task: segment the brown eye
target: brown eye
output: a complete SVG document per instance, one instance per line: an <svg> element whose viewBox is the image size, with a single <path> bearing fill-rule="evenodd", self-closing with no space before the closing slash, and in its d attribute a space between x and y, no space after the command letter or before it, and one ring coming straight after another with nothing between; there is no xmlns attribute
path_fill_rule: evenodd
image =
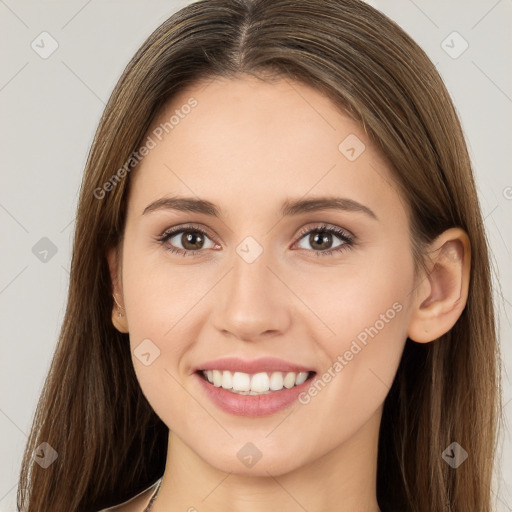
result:
<svg viewBox="0 0 512 512"><path fill-rule="evenodd" d="M213 248L217 246L215 245L204 231L200 229L192 227L183 227L170 230L165 232L158 240L160 242L164 245L166 249L174 253L180 254L184 256L195 254L203 249Z"/></svg>
<svg viewBox="0 0 512 512"><path fill-rule="evenodd" d="M204 238L202 234L198 232L186 232L181 235L180 241L184 249L191 250L196 250L201 249L204 242Z"/></svg>
<svg viewBox="0 0 512 512"><path fill-rule="evenodd" d="M324 225L304 230L300 235L301 239L305 239L307 247L299 245L299 249L311 250L316 253L317 256L324 255L329 255L333 253L340 252L352 246L354 238L350 233L340 228ZM337 244L335 240L336 237L339 241Z"/></svg>
<svg viewBox="0 0 512 512"><path fill-rule="evenodd" d="M332 238L333 238L332 234L324 232L316 232L309 235L308 243L310 244L312 248L322 250L330 249L333 243Z"/></svg>

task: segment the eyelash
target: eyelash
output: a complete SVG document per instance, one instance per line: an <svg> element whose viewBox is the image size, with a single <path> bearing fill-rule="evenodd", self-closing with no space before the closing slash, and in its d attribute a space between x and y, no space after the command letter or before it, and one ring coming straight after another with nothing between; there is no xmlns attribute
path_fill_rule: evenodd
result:
<svg viewBox="0 0 512 512"><path fill-rule="evenodd" d="M298 240L300 240L306 235L316 232L320 232L337 235L343 242L343 243L334 248L323 251L305 250L316 253L316 256L327 256L350 249L354 243L354 236L345 230L337 227L332 227L323 223L323 225L310 228L305 228L298 234ZM183 256L193 256L203 250L184 250L167 245L167 241L179 233L188 232L200 233L203 236L210 238L208 234L201 228L191 225L187 225L171 229L166 231L157 237L157 241L163 245L166 245L165 248L169 252Z"/></svg>

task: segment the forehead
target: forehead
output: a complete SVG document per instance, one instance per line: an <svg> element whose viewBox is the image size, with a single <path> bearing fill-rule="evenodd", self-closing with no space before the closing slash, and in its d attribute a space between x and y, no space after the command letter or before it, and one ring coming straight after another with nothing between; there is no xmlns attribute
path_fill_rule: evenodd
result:
<svg viewBox="0 0 512 512"><path fill-rule="evenodd" d="M209 199L224 208L236 207L240 213L259 211L287 197L296 197L308 194L340 194L360 202L393 199L393 178L383 156L376 150L359 123L350 118L328 98L312 87L284 78L263 81L247 74L235 79L216 78L198 82L184 89L162 108L145 136L152 140L152 148L133 173L132 201L140 212L147 202L169 194L196 195ZM229 192L229 204L225 204Z"/></svg>

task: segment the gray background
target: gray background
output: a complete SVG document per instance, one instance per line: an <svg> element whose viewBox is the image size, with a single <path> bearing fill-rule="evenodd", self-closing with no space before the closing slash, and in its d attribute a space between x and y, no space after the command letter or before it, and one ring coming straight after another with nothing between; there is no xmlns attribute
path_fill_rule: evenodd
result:
<svg viewBox="0 0 512 512"><path fill-rule="evenodd" d="M0 73L0 131L2 171L0 175L0 340L0 512L14 511L17 481L22 453L37 401L55 346L64 312L69 274L74 215L81 176L94 132L107 99L128 60L151 32L171 14L189 2L84 0L78 1L0 0L0 47L2 62ZM512 511L512 443L510 425L512 417L512 348L510 343L512 289L511 264L512 175L510 171L512 111L512 0L468 1L378 0L369 2L396 21L420 44L437 66L453 98L462 121L474 166L488 236L494 256L497 283L496 306L500 321L502 356L504 361L503 396L505 423L501 436L495 488L496 511ZM33 249L44 236L55 246L56 253L48 252L45 262ZM39 52L51 50L52 38L39 35L46 30L59 45L54 53L44 59L31 47L33 40ZM470 45L460 56L454 58L465 46L454 30Z"/></svg>

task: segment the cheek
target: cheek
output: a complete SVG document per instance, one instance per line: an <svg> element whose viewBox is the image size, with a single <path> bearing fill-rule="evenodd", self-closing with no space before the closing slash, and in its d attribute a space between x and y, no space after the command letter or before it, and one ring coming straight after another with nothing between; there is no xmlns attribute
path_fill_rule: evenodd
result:
<svg viewBox="0 0 512 512"><path fill-rule="evenodd" d="M172 345L167 341L173 339L173 347L175 347L173 335L186 326L190 327L192 317L190 313L203 296L205 296L215 280L213 275L211 280L198 278L198 269L192 265L177 265L167 260L163 249L159 247L151 252L138 249L134 243L131 247L127 239L126 246L126 257L123 262L123 291L130 331L135 341L142 337L153 337L168 345Z"/></svg>
<svg viewBox="0 0 512 512"><path fill-rule="evenodd" d="M305 395L300 400L310 417L318 418L324 429L332 429L333 439L350 436L370 417L383 402L393 382L407 336L411 301L411 290L414 280L414 270L412 257L404 251L402 259L383 250L373 265L354 266L332 274L331 279L325 282L323 299L313 294L306 298L332 332L323 329L312 335L325 354L325 366ZM322 439L324 434L319 430L317 438Z"/></svg>
<svg viewBox="0 0 512 512"><path fill-rule="evenodd" d="M406 336L409 319L409 309L412 298L411 292L414 282L414 269L412 257L407 251L396 251L381 247L375 247L373 253L355 258L348 264L342 264L338 267L331 267L321 274L301 277L296 285L301 291L301 297L321 322L317 320L315 324L315 331L311 331L311 336L324 347L331 361L353 347L356 341L361 347L361 353L366 351L365 358L382 356L385 351L402 347ZM353 352L358 350L356 345Z"/></svg>
<svg viewBox="0 0 512 512"><path fill-rule="evenodd" d="M344 279L342 290L336 294L336 299L325 305L328 309L324 308L335 333L330 339L328 351L332 359L348 351L357 354L357 359L368 361L375 359L376 363L382 356L383 361L393 358L393 352L403 344L408 322L407 310L409 299L407 295L410 288L411 279L408 273L400 275L373 269L366 269L363 276L354 271ZM347 358L351 360L351 355L347 353ZM394 276L391 280L388 275Z"/></svg>
<svg viewBox="0 0 512 512"><path fill-rule="evenodd" d="M141 390L155 412L168 426L181 432L194 428L194 424L188 423L202 411L186 416L182 412L196 406L183 386L187 369L182 364L184 357L199 337L200 326L193 314L199 300L207 291L202 291L200 286L190 286L194 281L194 275L183 267L172 272L172 266L152 265L150 261L135 257L123 267L124 278L123 285L128 322L133 365ZM150 352L150 365L139 355Z"/></svg>
<svg viewBox="0 0 512 512"><path fill-rule="evenodd" d="M125 239L123 265L123 295L128 323L132 359L135 371L143 392L155 409L169 406L169 397L180 400L183 394L176 379L181 380L179 364L184 354L190 347L191 340L197 339L195 331L197 325L191 313L199 300L206 292L202 290L201 280L194 278L192 266L174 268L170 263L165 265L165 259L156 252L143 251L128 233ZM164 398L167 404L159 404Z"/></svg>

